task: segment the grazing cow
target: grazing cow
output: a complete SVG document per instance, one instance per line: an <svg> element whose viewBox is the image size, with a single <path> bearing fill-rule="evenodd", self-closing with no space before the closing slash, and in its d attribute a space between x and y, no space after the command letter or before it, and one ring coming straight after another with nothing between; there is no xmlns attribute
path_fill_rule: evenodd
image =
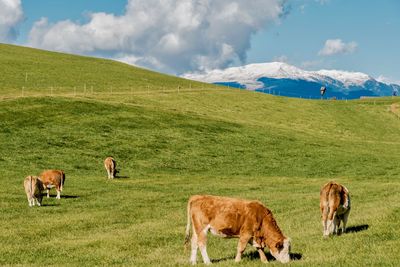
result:
<svg viewBox="0 0 400 267"><path fill-rule="evenodd" d="M349 192L347 188L337 183L333 182L329 182L323 186L320 192L320 209L322 214L323 236L328 236L331 234L338 234L338 230L341 221L343 222L342 233L344 233L346 229L346 226L351 207L350 202L350 197Z"/></svg>
<svg viewBox="0 0 400 267"><path fill-rule="evenodd" d="M60 195L64 185L65 179L65 173L61 170L45 170L40 176L40 180L42 181L44 190L45 189L47 189L47 196L49 199L49 192L51 188L55 187L57 194L56 198L60 200Z"/></svg>
<svg viewBox="0 0 400 267"><path fill-rule="evenodd" d="M41 206L43 185L39 178L34 176L27 176L24 181L24 188L27 196L28 202L30 207L34 206L36 201L37 206Z"/></svg>
<svg viewBox="0 0 400 267"><path fill-rule="evenodd" d="M224 197L205 195L195 195L189 198L187 209L187 220L185 246L188 245L190 237L190 226L192 223L191 253L190 262L196 265L197 257L197 249L199 248L205 265L211 263L206 250L207 235L208 231L215 235L222 237L238 237L239 239L235 261L239 262L248 242L252 244L258 251L262 262L268 262L263 250L267 246L274 257L280 262L285 263L290 262L290 239L284 236L278 226L270 210L258 201L253 201Z"/></svg>
<svg viewBox="0 0 400 267"><path fill-rule="evenodd" d="M113 179L115 176L117 172L116 167L116 163L113 157L107 157L104 162L104 165L107 172L108 176L109 179Z"/></svg>

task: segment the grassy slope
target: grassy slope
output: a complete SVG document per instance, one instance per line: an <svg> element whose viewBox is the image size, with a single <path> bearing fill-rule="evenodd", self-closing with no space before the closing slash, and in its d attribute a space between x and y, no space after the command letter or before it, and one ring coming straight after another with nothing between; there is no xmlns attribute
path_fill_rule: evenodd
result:
<svg viewBox="0 0 400 267"><path fill-rule="evenodd" d="M190 194L205 193L259 199L272 209L284 233L292 238L294 253L302 254L301 260L291 263L296 266L319 265L397 265L399 252L400 176L400 119L390 111L390 104L398 99L339 102L311 101L275 97L254 93L210 87L134 68L110 61L52 53L0 44L0 89L6 97L0 101L0 185L2 224L0 232L0 264L125 265L182 265L188 262L188 254L182 251L186 201ZM342 182L351 190L353 207L348 225L356 230L367 224L369 229L323 240L318 207L319 187L330 179ZM68 173L62 200L44 199L44 208L29 208L22 187L22 178L48 168L62 168ZM210 237L208 249L211 258L217 260L220 266L232 266L237 240L226 240ZM109 154L114 155L121 170L121 178L108 182L101 162ZM94 92L76 97L61 95L83 83L94 87ZM260 262L249 247L242 266L259 266ZM21 86L28 88L39 95L33 97L21 97ZM48 88L53 85L70 89L55 91L50 98ZM135 94L149 86L149 94ZM25 82L24 72L35 73ZM109 87L115 88L112 95Z"/></svg>

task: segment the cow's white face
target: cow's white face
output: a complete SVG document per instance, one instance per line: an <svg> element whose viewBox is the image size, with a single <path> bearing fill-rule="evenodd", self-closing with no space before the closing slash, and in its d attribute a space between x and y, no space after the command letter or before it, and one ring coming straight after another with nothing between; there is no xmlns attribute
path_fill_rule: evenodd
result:
<svg viewBox="0 0 400 267"><path fill-rule="evenodd" d="M290 240L291 239L287 238L283 241L283 245L282 243L278 243L276 248L270 249L271 254L279 261L282 263L288 263L290 260Z"/></svg>

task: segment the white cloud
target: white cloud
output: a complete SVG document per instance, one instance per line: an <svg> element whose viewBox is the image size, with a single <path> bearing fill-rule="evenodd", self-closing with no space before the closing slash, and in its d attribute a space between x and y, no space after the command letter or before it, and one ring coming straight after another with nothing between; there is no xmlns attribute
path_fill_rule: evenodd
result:
<svg viewBox="0 0 400 267"><path fill-rule="evenodd" d="M16 37L17 33L16 30L16 26L22 21L23 17L23 13L20 0L0 0L0 41L13 41Z"/></svg>
<svg viewBox="0 0 400 267"><path fill-rule="evenodd" d="M324 56L328 56L338 54L353 53L357 47L357 43L353 41L354 42L345 43L340 39L327 39L325 43L324 47L320 50L318 54Z"/></svg>
<svg viewBox="0 0 400 267"><path fill-rule="evenodd" d="M185 71L224 67L237 60L244 62L246 58L246 53L250 46L250 36L271 23L277 21L285 12L285 0L170 0L149 0L145 1L133 0L128 0L124 14L120 16L104 13L89 13L89 21L85 24L80 24L67 20L51 24L45 17L36 22L29 35L29 45L40 48L76 53L100 55L106 54L110 57L119 58L128 58L136 64L171 73L180 73Z"/></svg>
<svg viewBox="0 0 400 267"><path fill-rule="evenodd" d="M316 0L314 1L322 5L326 4L330 2L330 0Z"/></svg>
<svg viewBox="0 0 400 267"><path fill-rule="evenodd" d="M317 67L323 64L325 62L322 60L313 60L309 61L305 61L301 63L301 66L306 69L313 68Z"/></svg>
<svg viewBox="0 0 400 267"><path fill-rule="evenodd" d="M287 56L286 55L282 55L280 56L275 56L273 59L273 61L278 62L289 63L289 60Z"/></svg>

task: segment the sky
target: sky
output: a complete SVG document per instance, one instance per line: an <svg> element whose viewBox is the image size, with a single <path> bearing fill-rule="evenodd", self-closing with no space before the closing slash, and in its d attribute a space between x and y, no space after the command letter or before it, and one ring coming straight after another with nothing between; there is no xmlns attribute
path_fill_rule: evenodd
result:
<svg viewBox="0 0 400 267"><path fill-rule="evenodd" d="M400 84L400 0L214 0L33 0L0 0L0 42L70 53L109 58L158 71L176 75L262 62L280 61L308 70L330 69L363 72L381 81Z"/></svg>

